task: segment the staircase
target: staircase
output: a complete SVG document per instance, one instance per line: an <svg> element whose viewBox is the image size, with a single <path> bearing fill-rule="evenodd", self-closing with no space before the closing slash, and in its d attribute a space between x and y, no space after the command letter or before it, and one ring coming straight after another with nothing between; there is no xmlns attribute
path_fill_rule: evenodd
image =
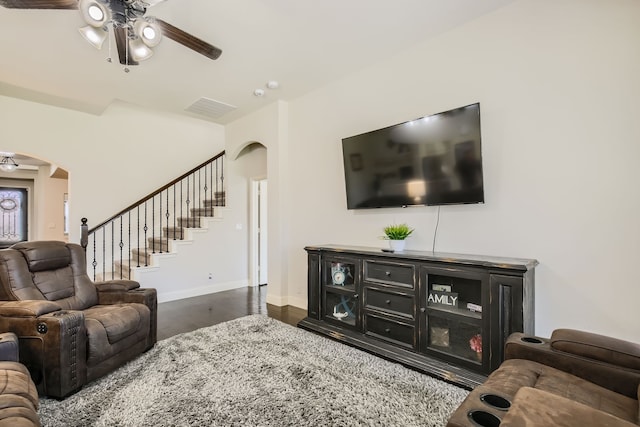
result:
<svg viewBox="0 0 640 427"><path fill-rule="evenodd" d="M190 217L176 217L176 226L168 226L162 227L162 235L158 237L147 237L147 246L131 248L131 258L121 261L117 260L113 262L114 272L98 273L95 280L126 279L136 280L135 274L139 271L158 266L158 260L162 258L162 255L178 253L176 241L191 241L192 231L207 231L209 221L215 221L223 219L219 212L224 205L225 193L220 191L214 199L206 199L202 201L204 207L190 208Z"/></svg>
<svg viewBox="0 0 640 427"><path fill-rule="evenodd" d="M176 241L187 241L197 232L207 230L207 225L212 221L220 221L220 211L226 204L226 198L224 176L224 151L214 157L165 185L92 229L88 231L87 220L83 219L81 242L87 252L88 272L95 281L117 279L135 279L136 271L157 267L159 259L164 256L177 256Z"/></svg>

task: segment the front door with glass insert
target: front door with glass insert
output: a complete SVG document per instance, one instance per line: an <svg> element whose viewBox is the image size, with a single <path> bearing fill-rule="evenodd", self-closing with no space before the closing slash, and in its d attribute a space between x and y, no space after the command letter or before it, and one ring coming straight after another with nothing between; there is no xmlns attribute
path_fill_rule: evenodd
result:
<svg viewBox="0 0 640 427"><path fill-rule="evenodd" d="M28 239L27 207L28 201L28 194L27 189L23 188L0 187L0 248L5 248L17 243Z"/></svg>

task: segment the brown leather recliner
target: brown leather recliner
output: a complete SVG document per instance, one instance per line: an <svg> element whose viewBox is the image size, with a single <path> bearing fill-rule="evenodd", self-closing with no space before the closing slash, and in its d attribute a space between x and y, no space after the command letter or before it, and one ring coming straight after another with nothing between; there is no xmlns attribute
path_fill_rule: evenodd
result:
<svg viewBox="0 0 640 427"><path fill-rule="evenodd" d="M488 377L487 381L473 390L448 421L447 427L487 426L516 427L546 427L550 426L581 427L628 427L640 425L640 345L619 339L572 329L556 329L549 339L526 336L521 333L511 334L505 346L505 361Z"/></svg>
<svg viewBox="0 0 640 427"><path fill-rule="evenodd" d="M55 241L22 242L0 252L0 332L13 332L19 337L21 362L28 368L40 394L58 398L64 397L78 390L86 383L104 375L152 347L157 339L157 299L155 289L140 289L138 281L118 280L92 283L86 272L86 260L83 248L79 245Z"/></svg>

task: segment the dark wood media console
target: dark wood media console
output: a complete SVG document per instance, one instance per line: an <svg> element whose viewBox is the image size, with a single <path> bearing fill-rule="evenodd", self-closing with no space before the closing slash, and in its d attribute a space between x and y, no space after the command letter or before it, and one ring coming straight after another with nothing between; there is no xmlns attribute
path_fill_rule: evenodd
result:
<svg viewBox="0 0 640 427"><path fill-rule="evenodd" d="M318 333L467 388L472 388L482 383L488 374L498 367L503 360L503 350L506 339L513 332L534 333L534 270L537 260L411 251L391 253L375 248L328 245L305 247L308 254L308 317L297 323L299 327Z"/></svg>

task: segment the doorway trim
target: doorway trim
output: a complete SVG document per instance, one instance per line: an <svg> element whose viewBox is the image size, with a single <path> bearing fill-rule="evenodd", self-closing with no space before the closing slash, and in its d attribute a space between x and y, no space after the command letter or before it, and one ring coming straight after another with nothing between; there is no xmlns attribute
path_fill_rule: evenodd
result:
<svg viewBox="0 0 640 427"><path fill-rule="evenodd" d="M250 226L249 243L250 251L249 255L250 273L250 286L255 287L262 285L267 284L264 279L262 284L260 278L261 278L260 269L267 269L267 260L266 255L267 249L267 242L263 241L261 246L261 236L267 235L267 226L266 221L260 221L261 213L265 214L269 211L266 205L267 197L261 196L260 191L261 183L267 183L267 176L258 176L250 179Z"/></svg>

